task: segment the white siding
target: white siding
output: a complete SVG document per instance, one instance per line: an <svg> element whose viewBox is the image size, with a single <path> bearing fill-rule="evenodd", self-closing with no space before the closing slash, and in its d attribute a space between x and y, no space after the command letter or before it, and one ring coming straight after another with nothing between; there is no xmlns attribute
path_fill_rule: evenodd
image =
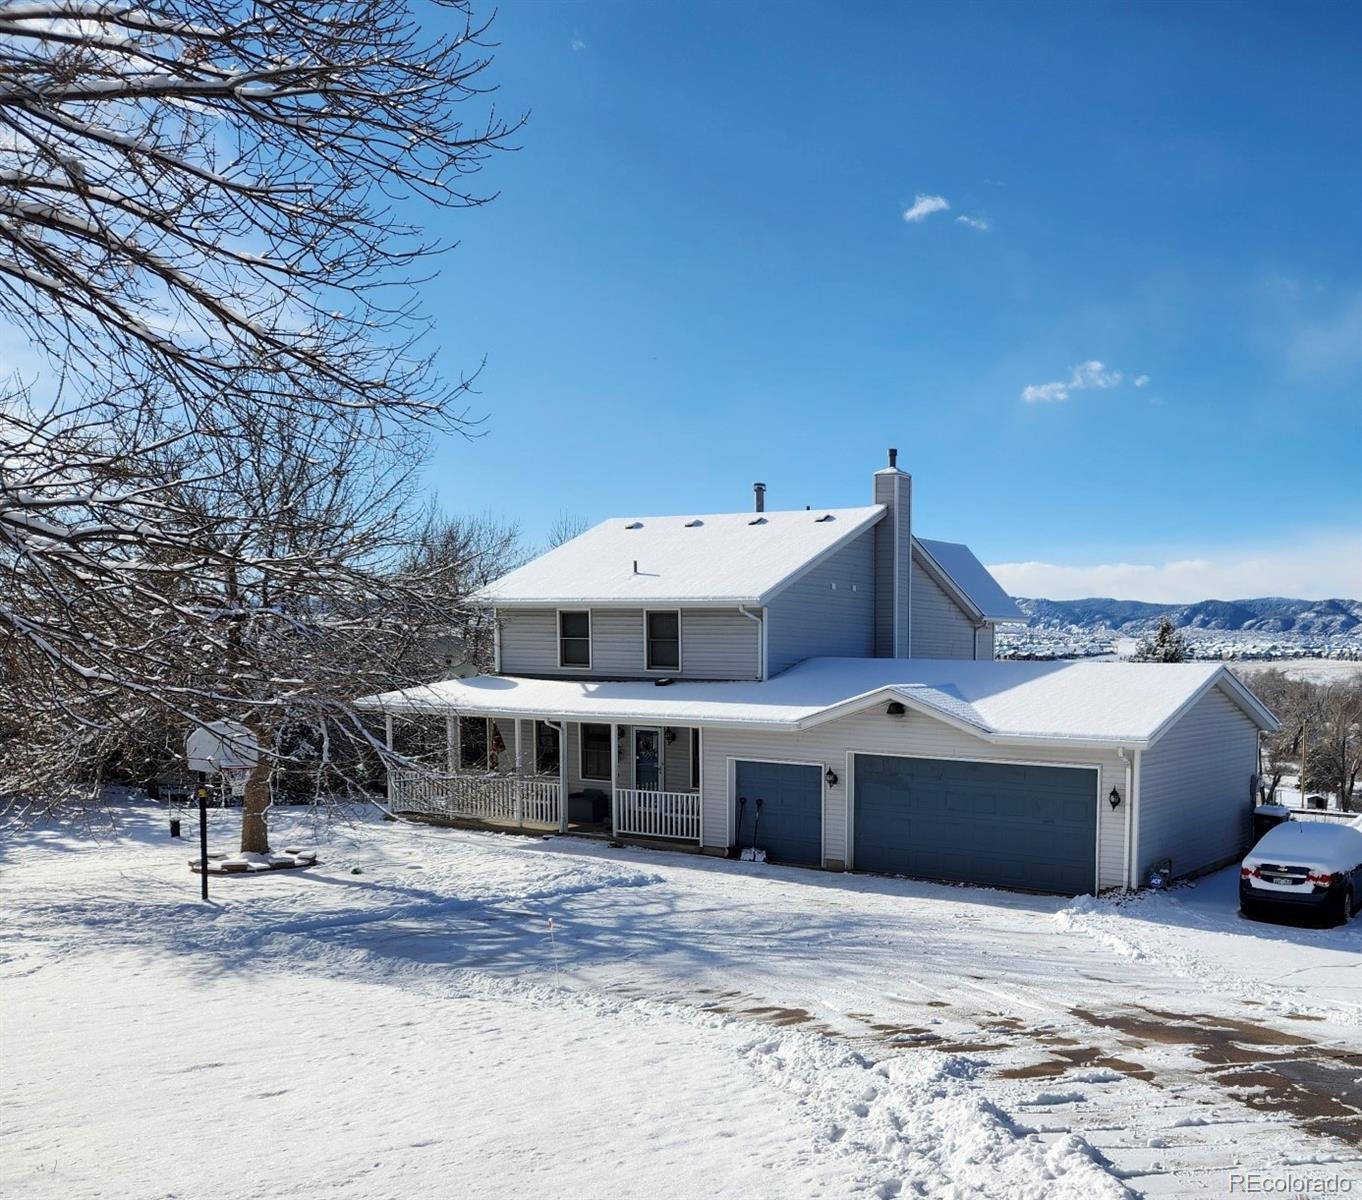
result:
<svg viewBox="0 0 1362 1200"><path fill-rule="evenodd" d="M594 678L652 678L662 675L693 679L756 679L759 674L758 624L735 609L684 609L681 617L682 663L680 672L647 672L644 665L644 609L596 608L591 610L592 661L590 670L561 669L558 665L557 610L516 608L499 610L501 673L511 675L555 675Z"/></svg>
<svg viewBox="0 0 1362 1200"><path fill-rule="evenodd" d="M986 624L976 631L976 659L980 661L993 661L995 652L995 627L991 624Z"/></svg>
<svg viewBox="0 0 1362 1200"><path fill-rule="evenodd" d="M803 732L776 733L707 728L703 736L704 788L702 807L702 846L728 847L733 801L730 791L729 758L811 761L837 772L838 784L825 790L824 862L845 864L847 855L847 808L849 792L849 752L893 754L1099 767L1101 776L1093 798L1099 812L1100 888L1123 885L1124 839L1124 809L1112 810L1105 798L1114 786L1125 796L1125 767L1114 750L1091 750L1062 747L995 746L931 718L911 713L901 718L888 717L880 706Z"/></svg>
<svg viewBox="0 0 1362 1200"><path fill-rule="evenodd" d="M1134 883L1142 883L1149 868L1170 859L1175 876L1184 876L1232 861L1247 849L1251 835L1250 782L1257 768L1257 727L1241 708L1218 688L1211 689L1141 757L1140 795L1138 801L1140 828L1138 869Z"/></svg>
<svg viewBox="0 0 1362 1200"><path fill-rule="evenodd" d="M690 742L691 730L687 727L676 726L668 728L676 737L675 742L666 742L665 734L669 731L664 729L663 760L663 789L671 791L690 791Z"/></svg>
<svg viewBox="0 0 1362 1200"><path fill-rule="evenodd" d="M969 617L936 581L928 573L918 557L912 579L912 658L971 659L975 654L975 627Z"/></svg>
<svg viewBox="0 0 1362 1200"><path fill-rule="evenodd" d="M772 676L809 657L873 657L875 597L874 546L875 530L868 529L795 582L768 604L768 673Z"/></svg>

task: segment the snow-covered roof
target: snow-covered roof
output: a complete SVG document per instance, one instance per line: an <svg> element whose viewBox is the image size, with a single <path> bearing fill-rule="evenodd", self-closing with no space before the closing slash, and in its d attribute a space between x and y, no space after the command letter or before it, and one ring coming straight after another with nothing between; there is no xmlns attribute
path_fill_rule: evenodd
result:
<svg viewBox="0 0 1362 1200"><path fill-rule="evenodd" d="M1012 599L965 544L915 538L917 545L948 578L955 587L978 611L982 618L989 620L1012 621L1024 621L1025 616Z"/></svg>
<svg viewBox="0 0 1362 1200"><path fill-rule="evenodd" d="M878 520L886 509L877 505L868 507L609 519L497 580L478 592L472 599L500 606L532 604L615 604L668 603L761 605L808 567Z"/></svg>
<svg viewBox="0 0 1362 1200"><path fill-rule="evenodd" d="M1219 665L1092 662L1031 662L865 658L814 658L763 682L674 682L664 687L648 681L600 681L491 676L445 681L361 700L360 707L392 712L488 714L581 721L705 725L793 730L806 728L891 699L992 742L1078 743L1140 747L1151 744L1187 707L1212 686L1220 686L1264 729L1276 728L1276 720L1228 670Z"/></svg>

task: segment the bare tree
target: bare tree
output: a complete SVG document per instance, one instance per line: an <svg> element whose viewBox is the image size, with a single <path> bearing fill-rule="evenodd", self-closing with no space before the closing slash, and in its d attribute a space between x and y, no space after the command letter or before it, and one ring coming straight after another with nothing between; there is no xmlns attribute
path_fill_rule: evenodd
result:
<svg viewBox="0 0 1362 1200"><path fill-rule="evenodd" d="M428 599L443 613L432 644L433 654L425 654L427 647L420 647L426 671L438 671L441 660L458 652L482 671L492 666L493 630L486 608L466 604L466 596L527 560L528 554L515 523L502 520L488 512L472 516L446 516L430 508L419 531L404 553L402 568L407 573L432 580ZM414 665L409 670L419 674L420 668Z"/></svg>
<svg viewBox="0 0 1362 1200"><path fill-rule="evenodd" d="M360 406L371 415L460 419L451 408L467 383L446 384L412 343L426 325L414 305L412 267L439 247L398 215L394 202L414 195L443 206L477 205L486 199L468 189L469 177L511 132L492 109L468 128L461 102L479 97L488 60L466 2L433 3L458 19L452 34L429 36L405 0L318 4L305 0L153 0L138 4L97 0L50 0L0 8L0 314L59 358L67 390L100 407L120 403L126 386L156 380L159 403L181 407L191 423L230 403L289 405L302 375L327 381L337 404Z"/></svg>
<svg viewBox="0 0 1362 1200"><path fill-rule="evenodd" d="M585 532L588 527L586 520L565 510L560 511L548 529L547 547L551 549L575 538Z"/></svg>
<svg viewBox="0 0 1362 1200"><path fill-rule="evenodd" d="M1328 684L1318 689L1318 724L1305 768L1302 786L1334 793L1342 810L1351 810L1358 779L1362 769L1362 680L1353 680Z"/></svg>
<svg viewBox="0 0 1362 1200"><path fill-rule="evenodd" d="M272 749L282 725L310 713L321 738L373 739L347 702L403 662L404 647L427 635L430 579L402 557L422 523L407 502L426 430L465 428L468 378L446 381L418 346L427 324L415 302L420 262L442 247L397 213L482 204L469 179L511 132L485 98L483 29L460 0L425 7L419 21L405 0L217 2L213 0L39 0L0 7L0 320L24 331L52 363L57 386L0 388L0 717L23 736L0 741L7 788L29 798L69 792L100 752L155 714L190 723L226 713L249 718Z"/></svg>

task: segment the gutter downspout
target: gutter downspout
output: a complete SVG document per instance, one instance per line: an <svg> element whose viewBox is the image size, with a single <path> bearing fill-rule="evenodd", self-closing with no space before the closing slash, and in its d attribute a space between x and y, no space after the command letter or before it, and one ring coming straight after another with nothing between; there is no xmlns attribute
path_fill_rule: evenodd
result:
<svg viewBox="0 0 1362 1200"><path fill-rule="evenodd" d="M1123 747L1118 747L1117 754L1125 766L1125 791L1126 809L1124 825L1125 858L1124 867L1124 889L1131 892L1132 861L1133 857L1132 833L1134 797L1132 789L1134 765L1132 760Z"/></svg>
<svg viewBox="0 0 1362 1200"><path fill-rule="evenodd" d="M1132 861L1133 886L1137 891L1141 885L1139 870L1141 864L1140 847L1140 812L1134 811L1132 818L1133 829L1132 846L1133 863ZM1132 792L1131 797L1132 808L1136 810L1140 807L1142 787L1142 752L1138 750L1134 751Z"/></svg>
<svg viewBox="0 0 1362 1200"><path fill-rule="evenodd" d="M756 623L758 630L758 679L764 681L767 676L767 667L766 626L762 617L748 610L747 606L739 604L738 609L741 614Z"/></svg>

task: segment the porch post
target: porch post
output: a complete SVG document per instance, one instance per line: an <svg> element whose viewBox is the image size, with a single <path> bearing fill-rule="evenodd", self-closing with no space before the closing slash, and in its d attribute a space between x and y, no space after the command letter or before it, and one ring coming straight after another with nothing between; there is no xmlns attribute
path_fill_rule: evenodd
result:
<svg viewBox="0 0 1362 1200"><path fill-rule="evenodd" d="M447 715L445 719L446 723L446 755L447 761L446 765L447 773L452 775L456 772L458 761L458 718L454 715Z"/></svg>
<svg viewBox="0 0 1362 1200"><path fill-rule="evenodd" d="M514 719L515 753L513 777L514 797L514 816L518 826L523 826L523 791L521 781L525 775L525 752L524 721L518 717Z"/></svg>
<svg viewBox="0 0 1362 1200"><path fill-rule="evenodd" d="M392 713L388 711L385 715L385 744L388 750L392 751L394 744L394 719ZM386 779L386 797L388 805L391 809L393 797L392 764L387 764L385 773Z"/></svg>
<svg viewBox="0 0 1362 1200"><path fill-rule="evenodd" d="M610 729L611 792L611 832L612 838L617 836L618 821L618 790L617 786L618 772L618 727L617 723L612 723Z"/></svg>
<svg viewBox="0 0 1362 1200"><path fill-rule="evenodd" d="M559 782L560 798L559 829L561 833L566 833L568 829L569 805L568 778L568 722L565 717L560 723L559 760Z"/></svg>

